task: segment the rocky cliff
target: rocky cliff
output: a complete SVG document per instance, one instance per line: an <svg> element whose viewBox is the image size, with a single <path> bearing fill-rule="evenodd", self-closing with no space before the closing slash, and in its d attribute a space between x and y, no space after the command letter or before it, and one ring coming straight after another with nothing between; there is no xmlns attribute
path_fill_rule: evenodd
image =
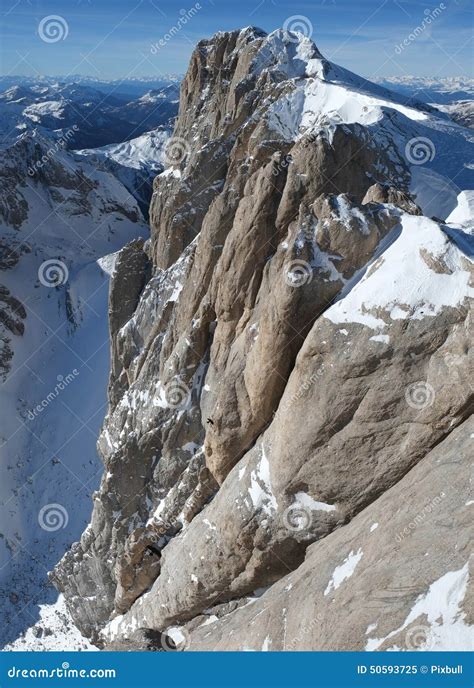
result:
<svg viewBox="0 0 474 688"><path fill-rule="evenodd" d="M134 632L165 631L179 625L177 636L188 649L371 649L441 647L464 649L473 612L468 589L468 463L474 395L470 377L472 271L471 196L457 193L468 184L467 131L328 62L309 40L297 34L250 29L217 35L198 44L181 88L179 115L168 153L174 163L155 179L151 209L151 240L129 243L116 260L109 301L112 362L108 413L97 445L105 467L89 527L51 574L80 630L98 643L130 639ZM420 172L419 151L407 147L421 137L452 156L432 156ZM428 602L437 588L446 594L437 615ZM422 642L412 628L424 628Z"/></svg>

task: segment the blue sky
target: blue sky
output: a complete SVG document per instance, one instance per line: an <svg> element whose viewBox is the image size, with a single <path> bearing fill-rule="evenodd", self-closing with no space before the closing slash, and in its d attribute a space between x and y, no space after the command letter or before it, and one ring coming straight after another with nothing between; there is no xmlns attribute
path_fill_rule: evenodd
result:
<svg viewBox="0 0 474 688"><path fill-rule="evenodd" d="M288 20L302 22L323 54L334 61L366 77L412 74L420 76L472 76L472 31L473 15L470 0L446 0L430 4L421 0L222 0L200 0L193 16L168 40L167 36L184 12L195 6L195 0L1 0L1 74L89 75L104 79L143 76L158 77L164 73L184 73L194 45L201 38L210 36L216 31L255 25L269 31L279 28ZM58 14L64 39L48 42L41 38L39 27L42 19ZM46 33L46 37L53 38L58 34ZM158 50L152 48L162 39ZM297 14L304 19L291 20Z"/></svg>

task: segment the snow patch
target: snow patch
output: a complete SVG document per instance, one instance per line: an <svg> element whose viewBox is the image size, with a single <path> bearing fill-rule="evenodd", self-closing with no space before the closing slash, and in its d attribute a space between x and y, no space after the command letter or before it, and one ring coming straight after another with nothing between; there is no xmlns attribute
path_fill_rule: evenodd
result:
<svg viewBox="0 0 474 688"><path fill-rule="evenodd" d="M368 639L365 650L370 651L377 650L389 639L398 635L416 621L426 618L430 628L426 635L426 642L421 646L408 649L414 649L420 651L464 651L472 649L473 627L468 625L465 621L466 616L462 609L462 604L466 593L469 576L468 561L461 569L447 573L431 584L427 592L418 596L412 609L401 626L383 637Z"/></svg>
<svg viewBox="0 0 474 688"><path fill-rule="evenodd" d="M372 329L383 330L388 324L381 316L380 310L385 312L388 320L409 319L421 319L438 314L445 307L457 307L474 294L474 290L470 285L470 273L463 261L470 260L436 223L426 217L403 214L401 218L401 233L383 252L384 260L375 272L365 268L361 280L358 275L343 291L339 300L324 313L324 317L336 324L348 323L360 323ZM433 270L425 259L426 255L439 262L443 269L439 271ZM368 266L374 263L380 255L379 251ZM390 242L387 236L385 245Z"/></svg>
<svg viewBox="0 0 474 688"><path fill-rule="evenodd" d="M270 466L265 453L263 442L261 445L261 457L256 469L251 472L251 485L248 489L254 508L262 508L268 515L277 510L277 501L272 490L270 478Z"/></svg>
<svg viewBox="0 0 474 688"><path fill-rule="evenodd" d="M336 506L314 500L311 496L304 492L297 492L295 495L295 500L303 506L313 510L330 512L336 510Z"/></svg>
<svg viewBox="0 0 474 688"><path fill-rule="evenodd" d="M390 337L387 335L380 334L382 335L375 335L371 337L370 336L370 341L374 341L379 342L386 344L390 343Z"/></svg>
<svg viewBox="0 0 474 688"><path fill-rule="evenodd" d="M342 564L336 567L328 584L324 592L325 596L329 594L332 590L336 591L342 583L353 575L356 567L363 555L363 551L360 548L355 554L352 550Z"/></svg>
<svg viewBox="0 0 474 688"><path fill-rule="evenodd" d="M457 205L446 219L446 222L452 224L461 224L472 223L474 220L474 191L470 190L471 191L462 191L457 198Z"/></svg>

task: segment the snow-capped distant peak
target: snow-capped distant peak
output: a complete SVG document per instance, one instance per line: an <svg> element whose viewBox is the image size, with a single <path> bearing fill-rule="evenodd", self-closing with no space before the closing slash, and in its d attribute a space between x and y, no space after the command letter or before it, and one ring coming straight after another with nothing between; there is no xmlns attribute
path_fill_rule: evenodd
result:
<svg viewBox="0 0 474 688"><path fill-rule="evenodd" d="M170 132L165 129L157 129L138 137L122 143L108 145L100 148L92 149L86 149L77 151L77 155L82 156L93 156L96 158L108 158L116 162L125 167L137 169L145 168L157 170L161 170L163 166L163 154L165 145L170 136Z"/></svg>

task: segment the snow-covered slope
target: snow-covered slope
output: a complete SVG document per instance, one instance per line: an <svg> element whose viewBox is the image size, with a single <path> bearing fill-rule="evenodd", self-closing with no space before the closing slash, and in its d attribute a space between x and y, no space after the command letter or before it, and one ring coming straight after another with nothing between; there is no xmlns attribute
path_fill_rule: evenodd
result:
<svg viewBox="0 0 474 688"><path fill-rule="evenodd" d="M151 131L141 136L119 144L113 144L100 148L76 151L77 155L88 156L92 155L98 158L108 158L125 167L129 167L135 169L147 169L157 171L163 169L164 155L164 147L170 136L169 130L163 128Z"/></svg>
<svg viewBox="0 0 474 688"><path fill-rule="evenodd" d="M165 147L171 135L171 127L161 127L134 139L117 144L113 144L99 148L76 151L76 155L78 159L88 160L97 167L109 171L122 182L129 192L136 198L143 212L147 214L152 191L152 185L154 177L163 171L166 164Z"/></svg>
<svg viewBox="0 0 474 688"><path fill-rule="evenodd" d="M13 325L1 315L0 330L3 383L0 389L1 422L0 469L0 611L4 623L1 641L12 640L38 619L38 603L51 604L57 597L47 584L47 572L86 525L90 517L91 496L100 479L101 469L95 450L96 438L104 415L109 364L108 326L107 321L109 276L113 266L113 254L131 239L147 235L148 229L136 201L116 178L85 161L77 162L73 155L55 147L53 141L36 133L23 135L14 145L1 151L2 194L0 235L2 251L0 285L15 301L15 309L20 325ZM6 312L0 298L0 315ZM12 355L4 355L7 346Z"/></svg>
<svg viewBox="0 0 474 688"><path fill-rule="evenodd" d="M456 207L448 217L446 220L447 224L457 223L464 227L472 227L474 220L474 190L464 191L458 196L458 203ZM471 229L470 234L474 233Z"/></svg>
<svg viewBox="0 0 474 688"><path fill-rule="evenodd" d="M4 651L24 652L29 651L39 652L48 651L95 651L99 649L82 636L71 620L63 596L59 595L57 601L51 604L39 604L39 620L17 639L4 647Z"/></svg>
<svg viewBox="0 0 474 688"><path fill-rule="evenodd" d="M473 129L474 127L474 100L460 100L447 104L437 104L436 106L438 110L445 113L455 122L463 126Z"/></svg>
<svg viewBox="0 0 474 688"><path fill-rule="evenodd" d="M360 323L374 330L373 340L388 343L391 339L386 333L391 320L418 320L435 315L447 307L456 308L474 297L474 288L472 284L472 257L474 253L474 241L470 241L470 235L462 233L456 218L466 217L465 194L461 194L457 208L450 218L454 219L453 230L457 225L457 232L453 232L422 216L402 215L400 227L395 228L381 245L370 263L346 285L338 301L323 315L334 323Z"/></svg>

